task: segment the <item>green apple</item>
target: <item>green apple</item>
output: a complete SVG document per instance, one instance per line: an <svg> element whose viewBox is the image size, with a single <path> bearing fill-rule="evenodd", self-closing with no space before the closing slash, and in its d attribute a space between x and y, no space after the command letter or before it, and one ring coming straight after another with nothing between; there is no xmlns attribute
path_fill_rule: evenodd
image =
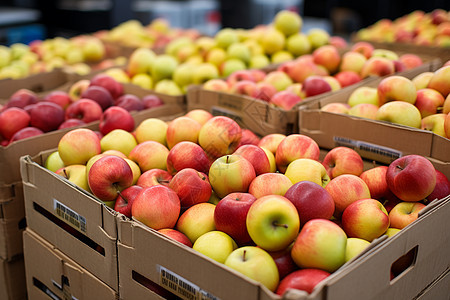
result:
<svg viewBox="0 0 450 300"><path fill-rule="evenodd" d="M263 48L265 53L270 55L284 49L286 41L285 35L280 31L274 28L269 27L261 38L260 42Z"/></svg>
<svg viewBox="0 0 450 300"><path fill-rule="evenodd" d="M211 79L214 79L219 77L219 72L217 68L214 64L210 63L202 63L198 65L191 69L192 75L192 82L195 84L202 84Z"/></svg>
<svg viewBox="0 0 450 300"><path fill-rule="evenodd" d="M60 169L55 173L65 178L79 187L89 192L90 192L90 189L88 183L88 179L85 165L74 164Z"/></svg>
<svg viewBox="0 0 450 300"><path fill-rule="evenodd" d="M224 61L220 67L221 74L223 77L227 77L233 73L233 72L246 69L246 65L243 61L239 59L232 58L225 61Z"/></svg>
<svg viewBox="0 0 450 300"><path fill-rule="evenodd" d="M330 180L330 178L324 166L319 162L315 160L307 158L300 158L302 159L297 159L291 162L286 169L285 176L289 178L293 184L305 180L314 182L323 187L327 185Z"/></svg>
<svg viewBox="0 0 450 300"><path fill-rule="evenodd" d="M279 282L279 275L276 263L270 255L264 250L260 248L252 246L244 246L246 247L241 247L233 251L227 258L224 264L229 267L258 282L265 286L270 290L274 292Z"/></svg>
<svg viewBox="0 0 450 300"><path fill-rule="evenodd" d="M227 51L222 48L216 47L209 50L206 55L205 61L209 63L211 63L217 66L218 68L227 58Z"/></svg>
<svg viewBox="0 0 450 300"><path fill-rule="evenodd" d="M421 128L421 116L420 112L417 107L410 103L402 101L392 101L384 104L379 108L376 115L376 119L379 120L417 128Z"/></svg>
<svg viewBox="0 0 450 300"><path fill-rule="evenodd" d="M313 49L316 49L324 45L328 44L330 36L328 32L320 28L312 28L314 29L309 30L307 34L308 39Z"/></svg>
<svg viewBox="0 0 450 300"><path fill-rule="evenodd" d="M254 69L260 69L265 67L269 65L270 64L270 60L266 55L262 54L257 54L259 55L254 55L250 58L249 67L249 68Z"/></svg>
<svg viewBox="0 0 450 300"><path fill-rule="evenodd" d="M300 226L300 220L297 210L292 202L283 196L277 195L267 195L256 200L249 209L246 220L247 229L250 236L256 245L268 251L278 251L287 248L294 240L298 234Z"/></svg>
<svg viewBox="0 0 450 300"><path fill-rule="evenodd" d="M197 239L193 245L193 249L221 263L224 263L228 256L237 248L237 244L235 242L230 236L225 233L221 231L214 230L205 233L199 237Z"/></svg>
<svg viewBox="0 0 450 300"><path fill-rule="evenodd" d="M281 32L286 36L289 36L296 33L300 32L302 27L302 19L299 14L296 13L291 11L285 10L281 10L283 11L280 11L275 15L273 24L275 28Z"/></svg>
<svg viewBox="0 0 450 300"><path fill-rule="evenodd" d="M115 129L110 132L101 138L100 143L102 152L109 150L117 150L128 156L133 148L137 146L137 142L133 135L129 132L121 129Z"/></svg>
<svg viewBox="0 0 450 300"><path fill-rule="evenodd" d="M398 54L397 54L393 51L385 49L374 49L372 52L372 57L382 57L386 58L390 60L398 60L399 58Z"/></svg>
<svg viewBox="0 0 450 300"><path fill-rule="evenodd" d="M227 58L229 59L233 58L238 59L242 61L247 64L249 63L251 57L251 53L249 48L245 44L241 43L234 43L227 48Z"/></svg>
<svg viewBox="0 0 450 300"><path fill-rule="evenodd" d="M137 127L135 131L135 136L138 143L143 143L141 142L152 140L161 143L162 145L166 145L166 135L168 124L160 119L156 118L148 118L140 123Z"/></svg>
<svg viewBox="0 0 450 300"><path fill-rule="evenodd" d="M220 47L224 49L227 49L231 44L236 43L240 40L237 33L235 29L229 28L223 28L216 33L215 38L216 43L218 47Z"/></svg>
<svg viewBox="0 0 450 300"><path fill-rule="evenodd" d="M391 237L393 236L401 231L401 229L395 228L388 228L386 232L385 231L385 235L389 236L387 237Z"/></svg>
<svg viewBox="0 0 450 300"><path fill-rule="evenodd" d="M285 50L281 50L272 54L271 58L271 62L274 64L279 64L288 61L290 61L294 59L294 56L289 52Z"/></svg>
<svg viewBox="0 0 450 300"><path fill-rule="evenodd" d="M140 73L131 77L131 83L135 85L139 86L144 89L152 89L153 87L153 80L151 76L148 74Z"/></svg>
<svg viewBox="0 0 450 300"><path fill-rule="evenodd" d="M157 82L163 79L167 79L171 78L173 73L178 65L178 61L172 56L164 54L156 57L153 62L151 68L151 74L155 82Z"/></svg>
<svg viewBox="0 0 450 300"><path fill-rule="evenodd" d="M136 48L131 55L128 61L127 71L131 77L137 74L150 74L151 68L156 56L156 55L151 49L147 48Z"/></svg>
<svg viewBox="0 0 450 300"><path fill-rule="evenodd" d="M348 238L347 240L347 244L345 254L345 262L349 261L360 253L366 248L370 245L370 242L360 238Z"/></svg>
<svg viewBox="0 0 450 300"><path fill-rule="evenodd" d="M154 88L155 92L163 94L171 95L172 96L179 96L184 94L180 86L177 85L173 80L169 79L163 79L156 83L156 84Z"/></svg>
<svg viewBox="0 0 450 300"><path fill-rule="evenodd" d="M55 172L65 166L64 163L61 158L58 151L55 151L51 153L47 158L44 165L48 170Z"/></svg>
<svg viewBox="0 0 450 300"><path fill-rule="evenodd" d="M348 99L347 104L348 104L352 107L358 104L364 103L368 103L379 106L378 105L378 98L377 89L375 88L369 87L363 86L365 87L360 87L355 89L351 94Z"/></svg>

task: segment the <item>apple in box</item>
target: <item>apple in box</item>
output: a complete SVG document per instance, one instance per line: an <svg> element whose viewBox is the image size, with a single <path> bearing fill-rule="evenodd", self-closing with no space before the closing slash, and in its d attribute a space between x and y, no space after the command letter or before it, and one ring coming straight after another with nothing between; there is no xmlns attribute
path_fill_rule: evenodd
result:
<svg viewBox="0 0 450 300"><path fill-rule="evenodd" d="M200 123L202 125L204 125L207 121L213 117L213 115L209 112L205 110L201 109L193 109L195 110L191 110L185 114L185 116L193 119Z"/></svg>
<svg viewBox="0 0 450 300"><path fill-rule="evenodd" d="M138 164L142 172L157 168L158 169L167 170L167 159L169 151L165 146L157 142L153 141L146 141L138 144L129 154L129 158Z"/></svg>
<svg viewBox="0 0 450 300"><path fill-rule="evenodd" d="M164 105L164 104L163 100L159 97L155 95L145 95L141 100L143 104L145 109L155 108L160 106Z"/></svg>
<svg viewBox="0 0 450 300"><path fill-rule="evenodd" d="M66 167L65 166L56 171L55 173L65 178L79 187L89 192L90 192L90 187L89 189L87 174L85 165L73 164L75 165L70 165Z"/></svg>
<svg viewBox="0 0 450 300"><path fill-rule="evenodd" d="M200 130L202 126L201 124L194 120L185 116L180 116L182 117L178 117L171 121L167 128L166 137L167 144L169 149L173 148L178 142L185 141L189 141L197 144Z"/></svg>
<svg viewBox="0 0 450 300"><path fill-rule="evenodd" d="M143 189L143 187L137 185L133 185L121 191L115 200L114 210L130 218L131 218L131 208L133 204L134 201L138 195Z"/></svg>
<svg viewBox="0 0 450 300"><path fill-rule="evenodd" d="M213 259L218 262L223 264L227 258L237 247L236 242L227 234L221 231L215 230L204 233L198 238L193 245L193 249Z"/></svg>
<svg viewBox="0 0 450 300"><path fill-rule="evenodd" d="M396 205L392 209L389 213L389 219L391 228L403 229L418 218L418 213L427 206L422 203L418 202L401 202Z"/></svg>
<svg viewBox="0 0 450 300"><path fill-rule="evenodd" d="M167 171L172 175L183 169L187 168L191 168L203 173L208 174L210 168L211 162L206 153L198 144L191 142L187 141L183 141L174 145L172 149L168 153L166 161L167 165Z"/></svg>
<svg viewBox="0 0 450 300"><path fill-rule="evenodd" d="M308 293L312 293L316 285L328 277L331 273L318 269L307 268L309 269L304 269L293 272L288 275L282 280L280 282L276 291L276 294L283 296L288 289L302 290Z"/></svg>
<svg viewBox="0 0 450 300"><path fill-rule="evenodd" d="M275 155L278 146L281 142L286 136L287 135L276 133L274 134L269 134L262 137L258 144L259 147L263 147L271 152Z"/></svg>
<svg viewBox="0 0 450 300"><path fill-rule="evenodd" d="M414 83L409 79L405 77L401 76L389 76L381 81L378 85L377 89L378 95L378 101L379 107L389 101L404 101L413 104L415 104L417 96L417 92Z"/></svg>
<svg viewBox="0 0 450 300"><path fill-rule="evenodd" d="M169 188L176 192L180 200L181 206L183 208L187 208L199 203L207 202L211 196L212 190L211 186L209 183L208 177L207 175L196 170L191 168L185 168L176 173L171 180L169 184Z"/></svg>
<svg viewBox="0 0 450 300"><path fill-rule="evenodd" d="M346 147L337 147L330 150L325 156L322 163L327 171L330 178L331 179L344 174L352 174L358 176L362 173L364 168L363 161L360 155L354 150L350 148Z"/></svg>
<svg viewBox="0 0 450 300"><path fill-rule="evenodd" d="M58 127L58 131L60 129L76 127L82 126L86 124L86 123L79 119L67 119Z"/></svg>
<svg viewBox="0 0 450 300"><path fill-rule="evenodd" d="M334 76L336 79L340 84L342 88L348 86L355 84L361 81L362 79L361 75L358 73L354 71L348 70L344 71L341 71L334 75Z"/></svg>
<svg viewBox="0 0 450 300"><path fill-rule="evenodd" d="M46 95L43 99L44 101L48 101L56 104L60 106L62 107L60 108L66 109L72 101L68 93L63 91L53 91Z"/></svg>
<svg viewBox="0 0 450 300"><path fill-rule="evenodd" d="M288 177L283 174L279 173L274 173L265 173L257 176L251 183L249 187L249 193L256 197L256 198L260 198L267 195L279 195L284 196L287 190L292 186L292 182Z"/></svg>
<svg viewBox="0 0 450 300"><path fill-rule="evenodd" d="M114 100L115 99L116 99L123 95L124 91L123 85L112 77L106 74L102 73L95 75L90 81L90 86L98 86L102 87L108 91Z"/></svg>
<svg viewBox="0 0 450 300"><path fill-rule="evenodd" d="M30 115L24 110L20 108L16 107L7 108L7 109L0 113L0 133L3 138L10 140L15 133L20 130L28 126L30 122Z"/></svg>
<svg viewBox="0 0 450 300"><path fill-rule="evenodd" d="M185 235L179 231L171 228L164 228L159 230L158 231L158 232L179 242L187 246L192 248L192 244L190 240L188 239L186 235Z"/></svg>
<svg viewBox="0 0 450 300"><path fill-rule="evenodd" d="M103 113L101 106L96 102L92 100L88 99L80 99L70 104L67 108L65 112L65 119L80 119L85 123L89 123L95 121L100 120Z"/></svg>
<svg viewBox="0 0 450 300"><path fill-rule="evenodd" d="M175 229L181 232L186 235L193 244L202 235L208 232L215 230L214 215L215 205L210 203L200 203L190 207L179 216Z"/></svg>
<svg viewBox="0 0 450 300"><path fill-rule="evenodd" d="M277 168L280 172L284 173L286 170L288 165L293 161L300 158L308 158L312 159L317 160L319 159L320 151L318 144L311 138L305 135L297 134L291 134L282 140L277 147L275 156Z"/></svg>
<svg viewBox="0 0 450 300"><path fill-rule="evenodd" d="M268 158L266 154L263 149L257 146L253 145L243 145L236 150L233 154L241 156L246 159L251 163L254 168L256 176L266 173L270 172L270 163Z"/></svg>
<svg viewBox="0 0 450 300"><path fill-rule="evenodd" d="M109 91L104 88L100 86L89 86L87 89L82 92L81 97L81 98L85 98L90 99L98 103L101 107L103 111L114 104L114 100Z"/></svg>
<svg viewBox="0 0 450 300"><path fill-rule="evenodd" d="M35 104L38 102L38 98L36 94L32 91L27 89L20 89L13 94L12 94L5 105L5 108L16 107L20 108L24 108L28 105Z"/></svg>
<svg viewBox="0 0 450 300"><path fill-rule="evenodd" d="M163 185L168 187L172 177L166 170L158 169L151 169L146 171L140 175L136 184L142 187L148 187L156 185Z"/></svg>
<svg viewBox="0 0 450 300"><path fill-rule="evenodd" d="M30 122L31 126L35 127L42 130L42 131L47 132L55 130L64 122L65 118L65 113L62 107L54 103L41 101L34 105L30 112Z"/></svg>
<svg viewBox="0 0 450 300"><path fill-rule="evenodd" d="M428 202L430 202L437 199L441 199L445 197L450 194L450 182L447 178L446 175L441 172L437 170L436 171L436 183L435 187L433 191L430 195L427 196L425 200Z"/></svg>
<svg viewBox="0 0 450 300"><path fill-rule="evenodd" d="M293 184L303 181L310 181L324 187L327 185L330 179L324 166L318 161L312 159L306 158L301 158L295 160L289 164L285 173L286 177L290 179Z"/></svg>
<svg viewBox="0 0 450 300"><path fill-rule="evenodd" d="M134 130L135 124L134 119L128 111L121 107L117 106L113 106L106 109L103 113L100 119L99 128L100 132L105 135L112 131L116 129L121 129L130 132Z"/></svg>
<svg viewBox="0 0 450 300"><path fill-rule="evenodd" d="M128 111L130 112L135 111L140 111L144 109L144 103L136 95L130 94L124 94L116 99L113 105L123 108Z"/></svg>
<svg viewBox="0 0 450 300"><path fill-rule="evenodd" d="M90 158L96 155L101 153L101 149L100 140L96 133L89 129L83 128L79 128L70 131L65 134L60 140L58 144L58 151L61 158L65 165L78 164L86 164Z"/></svg>
<svg viewBox="0 0 450 300"><path fill-rule="evenodd" d="M3 146L6 146L10 143L20 140L43 134L45 133L41 130L37 128L33 127L25 127L16 132L11 138L9 142L9 143L5 143Z"/></svg>

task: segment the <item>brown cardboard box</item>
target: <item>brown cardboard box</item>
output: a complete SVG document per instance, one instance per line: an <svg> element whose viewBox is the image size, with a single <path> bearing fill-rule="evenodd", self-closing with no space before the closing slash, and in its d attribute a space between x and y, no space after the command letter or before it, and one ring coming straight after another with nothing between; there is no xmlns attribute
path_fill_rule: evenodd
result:
<svg viewBox="0 0 450 300"><path fill-rule="evenodd" d="M423 300L446 299L450 294L450 267L445 272L434 281L413 299L415 300Z"/></svg>
<svg viewBox="0 0 450 300"><path fill-rule="evenodd" d="M27 298L25 279L24 257L18 257L11 261L0 259L0 299L5 300L26 300Z"/></svg>
<svg viewBox="0 0 450 300"><path fill-rule="evenodd" d="M448 215L450 211L450 196L440 201L433 202L420 216L418 220L391 238L383 236L372 242L370 247L354 259L343 266L320 284L310 295L300 291L292 291L285 299L395 299L410 299L416 295L448 267L450 263L447 253L450 246L450 234L437 228L446 228L450 225ZM220 298L225 299L282 299L261 285L186 246L176 242L164 236L140 223L122 218L118 224L119 234L118 249L120 292L120 299L153 299L155 291L162 297L168 297L174 294L186 299L203 296L208 299ZM391 264L414 248L413 264L390 282L390 272Z"/></svg>
<svg viewBox="0 0 450 300"><path fill-rule="evenodd" d="M300 133L311 137L323 148L330 149L339 145L352 147L364 157L385 163L389 163L400 156L411 154L419 154L448 164L442 166L448 177L450 172L450 140L437 135L429 131L412 128L391 123L372 120L340 114L320 111L320 108L329 103L337 102L346 103L352 91L343 91L299 108L299 121ZM408 78L412 78L423 72L419 70L411 70L403 75ZM381 79L376 79L364 85L371 87L377 87Z"/></svg>
<svg viewBox="0 0 450 300"><path fill-rule="evenodd" d="M72 259L92 273L101 280L117 291L118 287L117 264L117 251L116 247L117 233L115 212L106 206L91 194L79 188L68 181L41 166L46 158L43 154L32 159L29 155L21 158L21 170L23 181L25 204L25 209L28 227L48 241Z"/></svg>
<svg viewBox="0 0 450 300"><path fill-rule="evenodd" d="M22 182L20 181L10 185L0 185L0 258L6 260L10 260L23 253L22 237L22 233L26 226Z"/></svg>
<svg viewBox="0 0 450 300"><path fill-rule="evenodd" d="M113 300L118 298L118 294L106 284L97 278L91 273L62 253L47 241L28 228L24 233L24 252L26 275L26 282L29 299L109 299Z"/></svg>

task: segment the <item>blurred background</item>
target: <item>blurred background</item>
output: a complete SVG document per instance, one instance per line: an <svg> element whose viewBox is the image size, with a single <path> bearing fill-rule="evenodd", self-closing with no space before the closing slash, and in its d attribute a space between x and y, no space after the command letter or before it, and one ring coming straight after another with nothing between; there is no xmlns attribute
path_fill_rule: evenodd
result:
<svg viewBox="0 0 450 300"><path fill-rule="evenodd" d="M24 43L37 39L46 39L58 36L69 37L85 33L89 33L104 29L110 29L125 21L132 19L140 20L144 25L150 23L153 19L162 17L168 20L173 27L198 29L202 34L213 35L221 28L225 27L240 28L251 28L259 24L268 24L279 10L286 9L298 12L304 19L304 30L307 31L309 27L319 27L325 29L331 34L349 38L351 33L361 28L366 27L383 18L394 19L418 9L428 12L436 8L450 9L450 0L421 0L397 1L383 0L361 1L337 0L188 0L181 1L133 0L2 0L0 6L0 44L9 45L19 42Z"/></svg>

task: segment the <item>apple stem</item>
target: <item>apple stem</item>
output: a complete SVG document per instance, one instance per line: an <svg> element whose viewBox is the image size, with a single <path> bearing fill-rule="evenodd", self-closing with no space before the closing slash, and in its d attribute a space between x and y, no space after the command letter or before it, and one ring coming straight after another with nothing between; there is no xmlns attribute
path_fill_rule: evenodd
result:
<svg viewBox="0 0 450 300"><path fill-rule="evenodd" d="M64 167L63 171L65 178L68 178L68 175L65 168Z"/></svg>
<svg viewBox="0 0 450 300"><path fill-rule="evenodd" d="M243 253L243 261L246 261L246 250L244 250Z"/></svg>
<svg viewBox="0 0 450 300"><path fill-rule="evenodd" d="M117 194L127 203L128 203L128 200L123 196L119 190L117 190Z"/></svg>
<svg viewBox="0 0 450 300"><path fill-rule="evenodd" d="M403 168L399 165L395 166L401 170L403 170Z"/></svg>
<svg viewBox="0 0 450 300"><path fill-rule="evenodd" d="M287 229L288 227L288 225L286 224L280 224L275 221L271 224L276 227L283 227Z"/></svg>
<svg viewBox="0 0 450 300"><path fill-rule="evenodd" d="M227 154L226 158L226 162L228 165L229 161L229 156Z"/></svg>
<svg viewBox="0 0 450 300"><path fill-rule="evenodd" d="M159 183L170 183L170 181L168 180L158 180Z"/></svg>

